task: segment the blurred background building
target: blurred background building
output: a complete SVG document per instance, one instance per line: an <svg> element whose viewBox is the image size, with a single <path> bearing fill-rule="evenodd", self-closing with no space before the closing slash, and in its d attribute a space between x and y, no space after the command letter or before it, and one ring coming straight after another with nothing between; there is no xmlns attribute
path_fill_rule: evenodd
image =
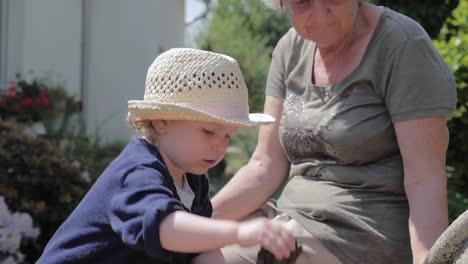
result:
<svg viewBox="0 0 468 264"><path fill-rule="evenodd" d="M127 100L143 98L146 69L158 54L170 48L184 46L185 18L185 0L139 0L135 1L119 0L0 0L0 87L6 87L9 81L15 80L15 76L18 72L27 77L46 78L64 85L68 92L81 100L83 104L83 114L86 131L91 135L98 135L107 140L126 139L130 133L125 124Z"/></svg>

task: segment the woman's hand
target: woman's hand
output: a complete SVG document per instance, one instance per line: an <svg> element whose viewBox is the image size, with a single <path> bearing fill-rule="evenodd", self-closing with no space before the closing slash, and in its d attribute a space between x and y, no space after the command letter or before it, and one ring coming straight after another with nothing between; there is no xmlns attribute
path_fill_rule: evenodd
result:
<svg viewBox="0 0 468 264"><path fill-rule="evenodd" d="M291 253L295 250L295 241L293 237L286 227L280 223L270 221L266 218L255 218L255 219L239 223L237 235L238 244L243 247L247 247L256 245L260 245L274 255L276 259L281 260L289 257Z"/></svg>

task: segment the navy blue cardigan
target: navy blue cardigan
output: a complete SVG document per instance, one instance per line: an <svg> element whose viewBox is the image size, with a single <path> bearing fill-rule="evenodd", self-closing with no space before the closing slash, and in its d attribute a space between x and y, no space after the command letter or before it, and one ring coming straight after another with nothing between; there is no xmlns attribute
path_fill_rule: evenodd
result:
<svg viewBox="0 0 468 264"><path fill-rule="evenodd" d="M191 209L185 208L178 196L172 179L157 149L142 139L132 137L129 143L119 156L109 165L66 221L61 225L47 245L41 257L37 263L41 264L52 263L166 263L189 263L194 255L167 251L161 247L159 235L159 225L166 216L177 210L185 210L201 216L211 217L212 209L208 192L209 188L207 178L203 176L187 174L187 180L196 195Z"/></svg>

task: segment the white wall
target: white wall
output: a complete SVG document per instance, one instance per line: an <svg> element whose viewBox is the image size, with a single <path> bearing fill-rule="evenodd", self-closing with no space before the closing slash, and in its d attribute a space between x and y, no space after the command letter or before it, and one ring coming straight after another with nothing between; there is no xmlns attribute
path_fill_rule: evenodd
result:
<svg viewBox="0 0 468 264"><path fill-rule="evenodd" d="M82 24L81 0L24 0L23 62L22 63L23 72L34 71L34 75L40 78L47 77L51 79L51 81L65 85L71 94L80 97L81 85L81 22ZM16 0L9 2L18 2Z"/></svg>
<svg viewBox="0 0 468 264"><path fill-rule="evenodd" d="M184 13L183 2L171 0L140 0L136 1L122 0L94 0L85 2L85 53L84 59L85 65L84 82L85 92L84 97L86 118L88 131L91 135L97 132L102 138L125 139L131 134L126 124L127 104L128 100L143 98L145 78L147 69L156 56L164 49L183 46L184 40Z"/></svg>
<svg viewBox="0 0 468 264"><path fill-rule="evenodd" d="M2 37L6 35L2 43L0 66L7 66L6 70L0 68L1 80L14 80L16 71L24 74L33 69L35 76L40 78L47 77L53 82L64 84L69 93L83 99L85 122L89 135L99 134L103 139L127 139L131 132L126 126L127 101L133 99L142 99L147 68L161 51L184 45L184 0L0 0L3 17L7 24L2 24L2 30L7 30L6 34L2 31Z"/></svg>
<svg viewBox="0 0 468 264"><path fill-rule="evenodd" d="M14 80L17 72L23 72L23 47L22 45L24 37L24 1L0 0L2 5L2 19L1 23L2 45L1 54L2 61L0 62L3 69L1 69L2 73L0 85L4 88L6 87L8 81Z"/></svg>

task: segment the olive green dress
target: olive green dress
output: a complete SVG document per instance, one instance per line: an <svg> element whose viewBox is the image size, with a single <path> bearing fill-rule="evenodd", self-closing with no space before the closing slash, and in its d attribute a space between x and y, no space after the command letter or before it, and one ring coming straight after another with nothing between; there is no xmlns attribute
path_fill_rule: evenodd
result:
<svg viewBox="0 0 468 264"><path fill-rule="evenodd" d="M449 116L456 103L456 91L453 78L446 64L433 46L430 39L421 26L407 17L385 8L361 61L357 68L344 79L334 85L325 87L314 85L311 77L315 44L302 38L292 29L281 39L274 51L265 94L285 99L280 129L280 142L290 162L290 177L278 202L278 208L300 223L345 264L350 263L411 263L411 253L408 226L409 209L403 183L403 164L393 124L400 121L436 116Z"/></svg>

